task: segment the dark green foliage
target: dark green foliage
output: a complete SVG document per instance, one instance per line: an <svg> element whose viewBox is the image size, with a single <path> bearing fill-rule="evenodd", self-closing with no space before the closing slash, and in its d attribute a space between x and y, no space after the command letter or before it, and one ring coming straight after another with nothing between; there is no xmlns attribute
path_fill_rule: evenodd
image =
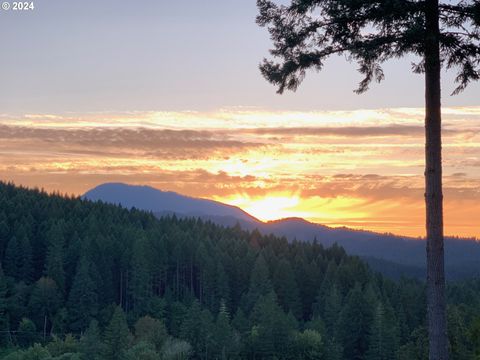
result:
<svg viewBox="0 0 480 360"><path fill-rule="evenodd" d="M85 330L93 318L97 315L98 309L98 299L96 285L91 275L92 269L91 263L86 257L82 257L77 267L77 269L69 295L67 304L69 309L68 315L69 329L74 332L79 332Z"/></svg>
<svg viewBox="0 0 480 360"><path fill-rule="evenodd" d="M148 309L148 301L151 297L151 283L152 279L150 267L150 247L145 237L137 234L138 240L133 244L131 265L128 294L130 298L130 302L133 312L137 315L144 315Z"/></svg>
<svg viewBox="0 0 480 360"><path fill-rule="evenodd" d="M50 330L53 319L60 307L62 298L57 286L56 282L52 279L45 277L41 277L35 284L30 297L29 308L31 314L31 318L35 323L38 329L42 329L45 333Z"/></svg>
<svg viewBox="0 0 480 360"><path fill-rule="evenodd" d="M135 342L144 342L152 344L156 350L160 351L161 348L169 336L166 328L164 324L161 320L155 319L149 316L145 316L137 320L134 327L135 329Z"/></svg>
<svg viewBox="0 0 480 360"><path fill-rule="evenodd" d="M273 0L256 0L261 14L256 18L259 25L268 27L274 47L269 53L280 62L265 60L261 67L262 74L272 83L276 85L280 93L287 89L296 90L305 76L306 70L310 69L321 70L327 58L333 55L343 54L358 63L358 71L365 76L356 92L365 92L372 81L380 82L385 78L381 65L389 59L401 57L409 53L422 57L425 52L425 38L426 30L424 1L385 1L381 0L353 1L294 0L289 4L277 5ZM440 3L440 34L441 56L447 68L458 68L456 93L464 89L470 81L479 79L480 57L480 4L475 0L451 2L447 1ZM425 72L425 62L414 65L413 70L420 73Z"/></svg>
<svg viewBox="0 0 480 360"><path fill-rule="evenodd" d="M414 330L410 336L410 340L405 345L401 346L397 353L397 360L428 360L428 344L427 331L425 327L421 327Z"/></svg>
<svg viewBox="0 0 480 360"><path fill-rule="evenodd" d="M269 294L272 290L272 286L270 278L269 270L267 266L266 262L262 253L260 253L255 262L252 272L251 272L249 289L245 299L246 308L249 312L252 308L261 297Z"/></svg>
<svg viewBox="0 0 480 360"><path fill-rule="evenodd" d="M0 262L0 347L9 344L10 340L9 331L10 330L9 325L8 313L7 292L7 285L6 278L4 275L2 267Z"/></svg>
<svg viewBox="0 0 480 360"><path fill-rule="evenodd" d="M480 358L480 317L476 316L478 317L473 321L469 330L469 334L468 338L472 345L473 351L473 355L476 360Z"/></svg>
<svg viewBox="0 0 480 360"><path fill-rule="evenodd" d="M372 319L372 305L368 302L363 289L359 284L357 284L350 292L340 314L336 332L338 335L338 341L342 344L344 351L344 357L353 360L363 360L366 354L369 346L368 337Z"/></svg>
<svg viewBox="0 0 480 360"><path fill-rule="evenodd" d="M213 318L208 309L202 310L202 309L198 301L195 300L191 305L185 317L181 327L180 337L188 341L191 345L195 353L206 356L213 350L213 338L211 333L213 326Z"/></svg>
<svg viewBox="0 0 480 360"><path fill-rule="evenodd" d="M284 354L290 351L292 335L295 329L295 324L291 322L289 317L284 313L278 304L275 293L271 292L258 298L253 310L252 317L252 329L250 335L254 354L263 357L269 357L273 356L277 353Z"/></svg>
<svg viewBox="0 0 480 360"><path fill-rule="evenodd" d="M155 349L154 345L148 342L138 342L128 350L126 354L126 359L131 360L161 360L160 356Z"/></svg>
<svg viewBox="0 0 480 360"><path fill-rule="evenodd" d="M46 234L47 248L45 263L45 275L55 281L60 291L64 292L65 286L64 255L64 248L65 244L64 233L64 222L60 220L60 222L53 224Z"/></svg>
<svg viewBox="0 0 480 360"><path fill-rule="evenodd" d="M385 310L385 307L381 302L377 304L374 315L373 321L371 325L369 336L369 348L366 355L366 360L385 360L394 359L397 348L396 323L392 313L389 311Z"/></svg>
<svg viewBox="0 0 480 360"><path fill-rule="evenodd" d="M17 330L17 343L23 347L27 347L31 345L35 342L40 340L40 336L37 332L37 329L33 321L27 318L23 318L20 323Z"/></svg>
<svg viewBox="0 0 480 360"><path fill-rule="evenodd" d="M293 270L290 265L286 260L280 260L273 278L275 289L278 299L279 304L280 304L285 312L291 312L298 318L302 317L303 315L302 303L300 301L299 292Z"/></svg>
<svg viewBox="0 0 480 360"><path fill-rule="evenodd" d="M63 339L54 335L52 339L46 346L48 352L54 357L62 356L64 354L71 354L79 352L79 343L71 334L67 334L64 339Z"/></svg>
<svg viewBox="0 0 480 360"><path fill-rule="evenodd" d="M18 270L0 276L0 323L7 329L1 346L18 345L24 349L11 351L10 359L23 359L26 353L51 354L56 359L86 360L121 359L263 359L372 359L423 360L426 355L425 310L424 284L413 280L389 281L372 272L358 258L348 256L338 245L328 249L315 244L288 243L283 239L222 227L195 219L155 218L147 213L123 210L118 207L59 197L0 184L0 203L17 205L3 210L8 214L5 227L8 239L29 238L32 245L31 271L23 272L23 262L7 260L7 251L0 260L5 271L8 262ZM450 313L450 345L453 359L465 359L480 354L480 281L473 280L464 284L452 284L449 289ZM50 244L56 237L62 243L63 255L56 258ZM48 267L53 277L64 271L64 289L59 288L55 279L44 276Z"/></svg>
<svg viewBox="0 0 480 360"><path fill-rule="evenodd" d="M17 280L21 279L28 283L32 280L32 248L29 240L24 231L20 231L20 237L14 235L9 241L5 253L5 257L3 263L5 264L6 274L13 277Z"/></svg>
<svg viewBox="0 0 480 360"><path fill-rule="evenodd" d="M222 302L220 308L216 321L213 332L213 342L214 346L213 353L216 358L223 360L233 358L238 354L239 348L239 341L240 339L238 334L236 334L233 328L230 323L230 316L224 302Z"/></svg>
<svg viewBox="0 0 480 360"><path fill-rule="evenodd" d="M314 330L306 330L301 333L297 333L294 338L293 351L296 359L311 360L321 360L325 359L326 355L325 349L323 341L321 334Z"/></svg>
<svg viewBox="0 0 480 360"><path fill-rule="evenodd" d="M467 330L464 319L466 315L462 314L462 309L455 306L451 306L448 310L448 332L451 357L449 357L453 360L465 360L472 359L473 355L473 345L469 338L464 335L467 334Z"/></svg>
<svg viewBox="0 0 480 360"><path fill-rule="evenodd" d="M100 331L96 320L92 320L89 325L86 331L81 338L79 346L81 350L82 355L82 359L87 360L99 360L101 355L105 351L102 344Z"/></svg>
<svg viewBox="0 0 480 360"><path fill-rule="evenodd" d="M107 360L120 360L127 359L126 352L128 350L131 340L131 334L129 330L123 310L117 306L110 322L105 330L103 356Z"/></svg>

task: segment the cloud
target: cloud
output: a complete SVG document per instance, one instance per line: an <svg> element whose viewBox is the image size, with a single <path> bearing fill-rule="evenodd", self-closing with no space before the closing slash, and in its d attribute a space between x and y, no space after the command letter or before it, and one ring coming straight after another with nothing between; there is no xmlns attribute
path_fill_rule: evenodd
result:
<svg viewBox="0 0 480 360"><path fill-rule="evenodd" d="M35 149L44 150L49 149L53 152L64 152L78 154L118 157L122 155L156 157L175 159L184 159L207 158L214 155L224 156L254 148L258 148L268 146L268 144L257 141L244 141L220 132L195 130L181 130L138 128L111 128L93 127L64 129L66 128L41 128L18 126L0 125L0 139L8 142L8 148L13 149L17 146L21 150Z"/></svg>
<svg viewBox="0 0 480 360"><path fill-rule="evenodd" d="M416 136L414 137L424 136L424 129L422 126L392 124L384 126L341 126L335 127L331 126L327 127L294 127L272 128L245 129L240 131L245 133L265 135L279 135L302 136L328 136L351 137L371 137L406 136Z"/></svg>
<svg viewBox="0 0 480 360"><path fill-rule="evenodd" d="M0 170L4 179L30 186L42 186L48 190L57 190L80 194L100 183L112 181L151 185L160 189L180 192L186 195L224 200L244 198L258 201L275 195L283 198L298 197L301 201L294 213L303 214L313 220L339 224L353 224L381 231L401 225L404 233L410 228L418 233L422 232L424 219L424 142L423 111L416 109L400 109L351 112L299 113L228 112L212 113L159 113L97 114L58 116L33 115L9 121L8 117L0 115ZM474 111L454 110L446 113L444 125L444 182L445 206L449 228L461 234L461 223L477 223L472 219L480 210L480 123L474 123L468 118L480 115L480 108Z"/></svg>

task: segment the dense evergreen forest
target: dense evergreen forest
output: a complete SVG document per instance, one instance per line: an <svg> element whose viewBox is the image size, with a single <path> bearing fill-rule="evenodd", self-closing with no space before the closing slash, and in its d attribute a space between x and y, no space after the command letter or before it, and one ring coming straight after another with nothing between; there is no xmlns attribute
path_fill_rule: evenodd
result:
<svg viewBox="0 0 480 360"><path fill-rule="evenodd" d="M225 228L195 219L156 218L151 214L135 210L128 211L119 207L25 189L2 183L0 187L0 358L11 360L24 359L146 360L161 359L245 359L406 360L427 359L424 283L414 280L402 279L395 282L373 272L359 258L348 256L341 247L324 248L317 243L288 242L284 239L243 231L239 227ZM448 285L448 309L450 350L452 360L480 359L480 279Z"/></svg>

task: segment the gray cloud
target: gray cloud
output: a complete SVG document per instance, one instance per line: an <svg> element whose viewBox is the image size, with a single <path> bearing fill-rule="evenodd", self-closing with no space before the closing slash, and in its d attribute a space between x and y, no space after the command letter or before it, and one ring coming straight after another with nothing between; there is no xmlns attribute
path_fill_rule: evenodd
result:
<svg viewBox="0 0 480 360"><path fill-rule="evenodd" d="M264 143L239 140L223 132L207 131L159 129L141 128L73 128L69 129L59 128L47 128L0 125L0 139L9 142L9 149L15 148L15 140L23 151L30 149L44 150L48 148L52 151L98 156L118 157L124 155L132 155L132 152L145 157L150 157L172 159L204 159L212 155L224 156L248 149L268 146Z"/></svg>
<svg viewBox="0 0 480 360"><path fill-rule="evenodd" d="M392 136L423 137L425 133L424 126L393 124L382 126L349 126L327 127L294 127L272 128L266 128L246 129L238 130L243 133L250 134L267 135L300 136L326 136L349 137L387 137ZM443 132L444 135L456 135L476 133L477 132L469 131L446 129Z"/></svg>

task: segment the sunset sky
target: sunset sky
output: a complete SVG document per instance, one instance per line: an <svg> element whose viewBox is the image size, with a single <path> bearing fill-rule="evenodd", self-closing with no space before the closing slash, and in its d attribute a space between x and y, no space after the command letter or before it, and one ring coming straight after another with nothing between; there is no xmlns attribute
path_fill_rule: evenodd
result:
<svg viewBox="0 0 480 360"><path fill-rule="evenodd" d="M386 81L360 97L352 92L360 78L354 65L340 57L332 58L320 74L311 73L298 93L281 95L259 75L258 64L268 54L269 36L255 24L255 0L169 1L145 1L141 2L37 0L35 11L27 14L0 11L0 30L2 34L2 55L0 59L0 179L79 195L100 183L118 181L135 184L144 184L193 196L213 199L239 206L262 220L296 216L327 225L351 227L416 236L424 235L423 170L424 165L423 94L422 77L410 73L410 58L386 64ZM450 73L444 75L444 165L446 234L480 237L480 84L474 84L457 98L448 96L454 87Z"/></svg>

